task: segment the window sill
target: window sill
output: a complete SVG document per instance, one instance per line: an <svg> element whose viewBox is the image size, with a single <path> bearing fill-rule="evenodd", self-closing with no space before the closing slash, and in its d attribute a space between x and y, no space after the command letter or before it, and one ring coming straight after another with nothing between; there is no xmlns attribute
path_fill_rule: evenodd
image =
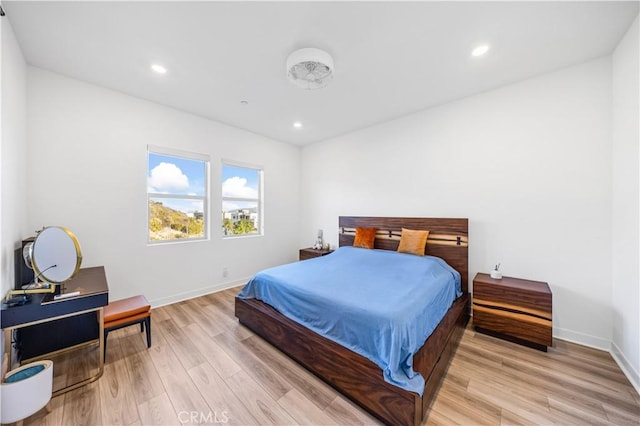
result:
<svg viewBox="0 0 640 426"><path fill-rule="evenodd" d="M265 235L261 233L256 233L258 234L248 234L232 235L222 236L222 240L240 239L251 238L262 237Z"/></svg>
<svg viewBox="0 0 640 426"><path fill-rule="evenodd" d="M147 247L161 246L181 244L196 243L206 242L210 241L210 238L202 238L198 239L187 239L165 240L161 240L153 242L149 241L147 243Z"/></svg>

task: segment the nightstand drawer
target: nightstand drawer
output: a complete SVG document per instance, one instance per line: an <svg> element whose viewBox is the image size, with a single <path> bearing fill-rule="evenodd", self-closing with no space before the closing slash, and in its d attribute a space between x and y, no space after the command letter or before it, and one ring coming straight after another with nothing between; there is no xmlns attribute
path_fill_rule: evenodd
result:
<svg viewBox="0 0 640 426"><path fill-rule="evenodd" d="M473 295L480 299L489 300L497 305L503 305L507 308L515 306L519 310L539 312L546 314L551 312L551 294L546 283L527 281L514 281L518 279L507 277L500 280L495 280L488 278L496 282L488 282L481 279L474 280ZM534 289L527 289L513 286L513 282L528 283L538 283ZM540 286L544 283L544 287Z"/></svg>
<svg viewBox="0 0 640 426"><path fill-rule="evenodd" d="M309 259L323 256L329 254L333 252L333 250L319 249L309 248L299 249L299 259L300 261Z"/></svg>
<svg viewBox="0 0 640 426"><path fill-rule="evenodd" d="M474 300L473 309L473 323L475 327L514 337L529 342L546 347L552 345L552 337L551 333L552 329L550 320L544 319L525 313L505 311L478 303Z"/></svg>

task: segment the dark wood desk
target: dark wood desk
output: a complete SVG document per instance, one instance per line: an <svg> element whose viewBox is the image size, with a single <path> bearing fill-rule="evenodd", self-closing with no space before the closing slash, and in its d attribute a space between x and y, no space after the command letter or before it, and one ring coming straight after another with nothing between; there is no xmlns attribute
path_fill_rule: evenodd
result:
<svg viewBox="0 0 640 426"><path fill-rule="evenodd" d="M55 396L97 380L103 373L104 360L103 355L104 342L103 337L103 307L108 304L108 286L104 266L89 268L81 269L75 278L65 283L62 292L66 293L79 292L78 296L54 300L54 294L48 293L33 294L31 302L22 306L8 307L3 304L0 311L0 324L5 336L5 351L9 361L9 367L13 369L12 354L12 336L17 340L25 340L26 356L21 356L22 363L44 358L52 353L70 349L82 344L98 344L98 372L89 378L55 391L53 395ZM77 338L74 334L55 325L63 320L65 326L74 326L73 319L82 316L95 319L92 325L97 327L97 333L92 333L93 337L80 342L72 340L66 340L53 333L57 332L69 339ZM53 336L47 343L40 336L48 333Z"/></svg>

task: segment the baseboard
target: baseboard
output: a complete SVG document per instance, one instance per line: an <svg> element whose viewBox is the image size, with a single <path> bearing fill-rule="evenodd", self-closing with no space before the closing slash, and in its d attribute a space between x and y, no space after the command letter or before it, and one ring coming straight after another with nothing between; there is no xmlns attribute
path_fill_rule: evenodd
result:
<svg viewBox="0 0 640 426"><path fill-rule="evenodd" d="M601 350L606 352L610 352L611 346L611 341L599 337L564 329L553 326L553 338L558 339ZM471 318L473 318L472 311L471 309Z"/></svg>
<svg viewBox="0 0 640 426"><path fill-rule="evenodd" d="M218 283L214 285L205 287L198 289L158 299L153 299L149 302L153 308L159 307L190 299L212 293L239 286L247 283L250 278L245 278L228 282Z"/></svg>
<svg viewBox="0 0 640 426"><path fill-rule="evenodd" d="M611 341L599 337L564 329L554 327L553 330L553 337L563 340L582 345L609 352L611 347Z"/></svg>
<svg viewBox="0 0 640 426"><path fill-rule="evenodd" d="M636 371L620 349L613 341L611 344L610 353L625 375L629 380L635 389L640 396L640 373Z"/></svg>

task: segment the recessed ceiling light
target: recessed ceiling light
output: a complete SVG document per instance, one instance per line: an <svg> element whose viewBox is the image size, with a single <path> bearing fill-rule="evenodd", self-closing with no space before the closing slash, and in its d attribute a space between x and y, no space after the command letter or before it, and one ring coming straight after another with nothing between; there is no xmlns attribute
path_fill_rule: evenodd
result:
<svg viewBox="0 0 640 426"><path fill-rule="evenodd" d="M487 53L490 47L486 44L482 44L484 45L480 45L474 48L472 52L472 56L477 57L481 56Z"/></svg>
<svg viewBox="0 0 640 426"><path fill-rule="evenodd" d="M303 128L302 127L302 123L297 121L293 123L293 127L297 129Z"/></svg>
<svg viewBox="0 0 640 426"><path fill-rule="evenodd" d="M167 69L163 66L159 64L152 64L151 67L151 69L155 72L159 74L165 74L167 73Z"/></svg>

